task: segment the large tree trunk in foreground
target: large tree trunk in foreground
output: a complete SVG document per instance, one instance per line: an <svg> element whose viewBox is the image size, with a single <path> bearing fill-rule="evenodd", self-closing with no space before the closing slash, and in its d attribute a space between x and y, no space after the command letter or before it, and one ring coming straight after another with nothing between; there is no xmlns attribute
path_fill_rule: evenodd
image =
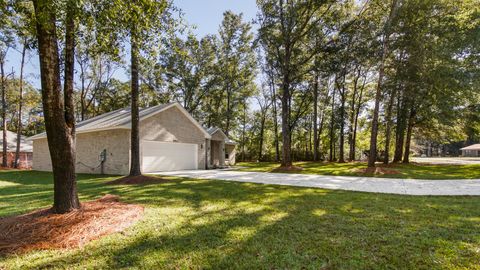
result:
<svg viewBox="0 0 480 270"><path fill-rule="evenodd" d="M23 78L24 68L25 58L27 46L27 38L24 38L24 40L21 59L20 74L19 89L19 99L18 110L17 129L17 133L16 150L15 155L14 168L18 168L19 166L19 160L21 143L22 121L22 117L23 95Z"/></svg>
<svg viewBox="0 0 480 270"><path fill-rule="evenodd" d="M131 155L130 176L136 176L141 175L140 158L140 149L139 126L139 108L138 104L139 92L139 79L138 62L139 52L137 36L136 30L135 26L132 26L131 35L131 124Z"/></svg>
<svg viewBox="0 0 480 270"><path fill-rule="evenodd" d="M37 19L36 23L42 88L42 100L47 137L52 164L54 180L54 201L53 210L57 213L65 213L80 207L77 192L75 170L75 124L73 116L73 68L74 46L74 10L68 8L66 26L65 57L65 79L64 98L62 102L60 75L60 64L56 31L55 5L53 0L34 0L35 15Z"/></svg>

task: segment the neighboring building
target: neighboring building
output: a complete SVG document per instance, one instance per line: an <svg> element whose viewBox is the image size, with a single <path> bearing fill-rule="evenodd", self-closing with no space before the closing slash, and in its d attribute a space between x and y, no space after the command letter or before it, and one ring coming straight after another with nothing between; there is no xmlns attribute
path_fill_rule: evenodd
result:
<svg viewBox="0 0 480 270"><path fill-rule="evenodd" d="M460 149L462 152L462 156L465 157L480 157L480 144L474 144Z"/></svg>
<svg viewBox="0 0 480 270"><path fill-rule="evenodd" d="M28 169L32 167L32 159L33 153L32 142L27 140L24 136L21 136L20 142L19 163L20 168ZM12 132L7 130L7 161L8 167L13 167L15 159L16 152L17 138L17 133ZM0 131L0 164L4 163L3 162L3 137Z"/></svg>
<svg viewBox="0 0 480 270"><path fill-rule="evenodd" d="M227 164L233 165L235 158L234 144L221 132L209 133L178 103L168 103L140 110L140 144L141 166L144 173L175 170L200 169L206 169L214 167L222 167ZM130 159L130 141L131 119L130 108L126 108L104 114L79 123L76 127L76 142L77 160L76 169L77 173L99 173L125 175L129 173ZM46 134L42 133L29 138L33 141L33 170L51 171L51 165ZM229 157L227 162L225 162L226 149Z"/></svg>

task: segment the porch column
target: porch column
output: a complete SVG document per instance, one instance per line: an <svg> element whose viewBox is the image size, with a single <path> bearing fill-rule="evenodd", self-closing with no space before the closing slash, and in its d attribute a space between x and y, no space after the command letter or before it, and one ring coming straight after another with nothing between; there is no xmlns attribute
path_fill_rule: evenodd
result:
<svg viewBox="0 0 480 270"><path fill-rule="evenodd" d="M219 149L220 147L219 152L220 155L219 160L220 166L225 166L225 142L223 141L222 140L219 144Z"/></svg>
<svg viewBox="0 0 480 270"><path fill-rule="evenodd" d="M205 163L205 168L209 170L212 164L211 147L211 140L207 139L206 138L205 149L205 154L206 158Z"/></svg>

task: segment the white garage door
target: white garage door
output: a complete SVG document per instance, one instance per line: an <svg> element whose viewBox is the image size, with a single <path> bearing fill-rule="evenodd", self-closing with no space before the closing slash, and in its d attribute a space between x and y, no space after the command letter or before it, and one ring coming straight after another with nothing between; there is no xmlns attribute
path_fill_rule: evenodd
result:
<svg viewBox="0 0 480 270"><path fill-rule="evenodd" d="M142 159L142 172L148 173L151 172L166 171L198 169L197 154L198 156L198 145L194 144L178 143L147 141L142 141L142 153L141 151Z"/></svg>

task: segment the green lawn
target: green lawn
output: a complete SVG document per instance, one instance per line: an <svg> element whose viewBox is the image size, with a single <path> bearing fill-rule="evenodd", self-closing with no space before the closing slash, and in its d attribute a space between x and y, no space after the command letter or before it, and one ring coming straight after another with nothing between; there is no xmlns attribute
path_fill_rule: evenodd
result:
<svg viewBox="0 0 480 270"><path fill-rule="evenodd" d="M480 269L480 197L420 197L376 194L219 181L174 179L169 183L145 186L108 186L103 183L113 179L84 175L79 177L79 189L82 200L95 199L107 193L120 195L126 202L141 204L146 206L144 220L121 234L115 234L90 243L81 249L66 251L38 251L0 258L0 269L40 269L45 268L94 269L231 269L443 269ZM16 215L50 205L52 197L51 174L29 171L0 171L0 216Z"/></svg>
<svg viewBox="0 0 480 270"><path fill-rule="evenodd" d="M366 174L357 171L367 168L367 164L362 162L346 163L309 162L296 162L294 165L304 168L302 171L293 171L292 173L328 175L347 176L359 176L382 177L393 178L416 179L430 179L434 180L457 179L480 179L480 165L437 165L415 164L392 164L385 169L399 171L395 174ZM242 162L237 164L238 170L243 171L270 172L275 172L274 170L279 167L279 163L267 162Z"/></svg>

